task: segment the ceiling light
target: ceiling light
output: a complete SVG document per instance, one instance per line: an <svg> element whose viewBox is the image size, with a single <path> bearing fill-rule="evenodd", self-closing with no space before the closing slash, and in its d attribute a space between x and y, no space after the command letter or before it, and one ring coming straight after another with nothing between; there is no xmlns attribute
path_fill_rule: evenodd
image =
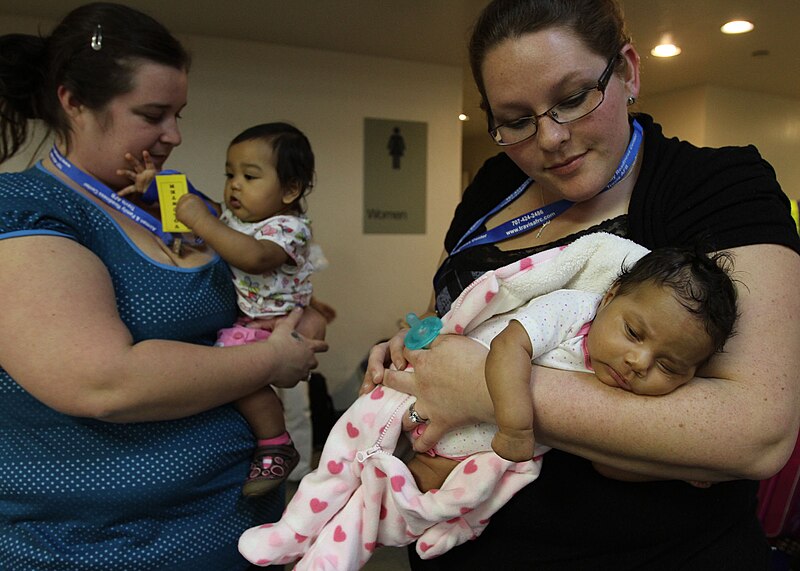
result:
<svg viewBox="0 0 800 571"><path fill-rule="evenodd" d="M681 53L681 49L673 44L668 43L666 44L660 44L653 48L650 53L654 56L664 58L673 57L678 55Z"/></svg>
<svg viewBox="0 0 800 571"><path fill-rule="evenodd" d="M728 34L739 34L749 32L753 30L754 26L751 22L742 20L737 20L728 22L720 28L723 33Z"/></svg>
<svg viewBox="0 0 800 571"><path fill-rule="evenodd" d="M460 115L459 113L458 119L461 121L467 121L469 120L469 116L463 113L461 113Z"/></svg>

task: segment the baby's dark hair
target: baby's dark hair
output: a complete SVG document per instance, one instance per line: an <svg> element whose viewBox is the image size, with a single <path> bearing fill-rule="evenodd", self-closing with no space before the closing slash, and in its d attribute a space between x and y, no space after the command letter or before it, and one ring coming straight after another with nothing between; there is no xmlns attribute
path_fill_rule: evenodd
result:
<svg viewBox="0 0 800 571"><path fill-rule="evenodd" d="M726 251L708 255L697 249L690 249L666 247L651 251L631 266L623 269L615 283L618 287L616 295L623 295L646 283L670 288L681 305L698 318L711 338L716 352L722 351L725 343L735 332L734 327L738 315L736 286L730 275L733 257Z"/></svg>
<svg viewBox="0 0 800 571"><path fill-rule="evenodd" d="M272 145L275 162L275 168L282 188L287 188L291 185L296 184L301 188L298 198L288 207L300 213L305 213L305 198L313 187L314 177L315 159L308 138L297 128L287 123L274 122L257 125L249 128L238 135L230 142L229 147L239 143L255 140L260 140Z"/></svg>

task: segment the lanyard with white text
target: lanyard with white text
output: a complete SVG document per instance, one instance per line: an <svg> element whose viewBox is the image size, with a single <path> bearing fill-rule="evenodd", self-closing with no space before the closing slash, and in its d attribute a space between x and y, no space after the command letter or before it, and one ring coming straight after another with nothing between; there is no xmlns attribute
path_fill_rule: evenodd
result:
<svg viewBox="0 0 800 571"><path fill-rule="evenodd" d="M76 183L109 206L121 213L159 237L167 245L171 245L174 239L173 234L161 230L161 223L158 219L126 199L120 196L107 186L76 167L53 146L50 152L49 156L54 165L63 173Z"/></svg>
<svg viewBox="0 0 800 571"><path fill-rule="evenodd" d="M528 178L521 186L488 213L476 221L462 237L450 253L451 256L466 249L483 244L495 243L529 231L546 223L559 215L572 206L574 202L564 199L560 200L519 216L466 241L487 219L519 197L532 183L532 179ZM601 192L608 190L625 178L634 164L641 144L643 130L638 121L634 119L633 124L634 130L625 153L612 178Z"/></svg>

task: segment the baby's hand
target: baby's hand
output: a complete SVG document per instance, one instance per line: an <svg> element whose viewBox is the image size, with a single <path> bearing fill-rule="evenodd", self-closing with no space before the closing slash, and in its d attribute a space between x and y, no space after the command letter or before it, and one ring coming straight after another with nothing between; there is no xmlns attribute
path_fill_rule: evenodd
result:
<svg viewBox="0 0 800 571"><path fill-rule="evenodd" d="M184 194L178 201L176 207L176 216L178 220L190 228L195 228L200 221L207 217L212 216L210 212L201 198L194 194Z"/></svg>
<svg viewBox="0 0 800 571"><path fill-rule="evenodd" d="M140 161L130 153L125 153L125 159L131 164L131 169L121 169L117 170L117 174L128 178L134 183L119 191L119 196L125 196L132 193L144 194L147 189L156 176L157 171L149 153L146 150L142 152L142 161Z"/></svg>

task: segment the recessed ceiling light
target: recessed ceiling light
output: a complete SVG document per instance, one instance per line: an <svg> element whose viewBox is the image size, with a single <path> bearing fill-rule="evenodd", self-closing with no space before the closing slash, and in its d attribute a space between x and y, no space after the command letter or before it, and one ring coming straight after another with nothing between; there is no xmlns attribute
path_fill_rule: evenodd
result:
<svg viewBox="0 0 800 571"><path fill-rule="evenodd" d="M673 44L659 44L651 50L651 54L656 57L666 58L671 57L677 56L681 53L681 49Z"/></svg>
<svg viewBox="0 0 800 571"><path fill-rule="evenodd" d="M739 34L749 32L753 30L754 26L751 22L742 20L736 20L725 23L720 29L723 33L728 34Z"/></svg>
<svg viewBox="0 0 800 571"><path fill-rule="evenodd" d="M467 121L469 120L469 116L463 113L461 113L460 115L459 113L458 119L461 121Z"/></svg>

